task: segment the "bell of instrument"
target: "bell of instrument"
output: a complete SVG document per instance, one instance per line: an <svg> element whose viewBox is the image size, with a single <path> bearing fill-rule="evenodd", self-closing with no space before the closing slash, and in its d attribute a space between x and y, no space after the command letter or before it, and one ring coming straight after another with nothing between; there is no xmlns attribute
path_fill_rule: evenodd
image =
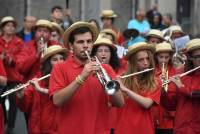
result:
<svg viewBox="0 0 200 134"><path fill-rule="evenodd" d="M105 87L105 91L108 95L112 95L116 93L116 90L117 92L120 88L120 85L118 81L112 80L110 81L109 81L105 84L104 89Z"/></svg>
<svg viewBox="0 0 200 134"><path fill-rule="evenodd" d="M96 72L97 77L101 84L104 88L105 92L109 95L112 95L116 93L116 90L117 92L120 88L120 86L119 82L111 79L104 68L102 66L98 58L95 56L96 61L99 65L100 67L100 71L98 72ZM85 51L85 53L87 56L90 61L91 59L91 58L88 52L89 51Z"/></svg>

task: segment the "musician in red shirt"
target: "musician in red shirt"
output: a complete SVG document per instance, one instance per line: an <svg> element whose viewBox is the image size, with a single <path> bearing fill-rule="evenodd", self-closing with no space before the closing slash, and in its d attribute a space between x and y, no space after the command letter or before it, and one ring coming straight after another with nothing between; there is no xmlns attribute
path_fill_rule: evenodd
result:
<svg viewBox="0 0 200 134"><path fill-rule="evenodd" d="M95 41L92 49L91 56L97 56L101 63L108 64L112 67L116 74L121 75L125 72L127 68L127 64L122 64L121 60L117 55L117 48L112 42L110 39L106 38L102 35L99 35L98 39ZM116 119L117 117L116 112L117 108L116 107L112 107L112 106L109 102L110 110L110 115L109 117L111 121L110 122L111 127L111 131L115 131L114 130L116 123Z"/></svg>
<svg viewBox="0 0 200 134"><path fill-rule="evenodd" d="M48 92L49 78L46 78L46 80L38 81L38 78L45 76L49 74L50 74L51 70L54 65L64 61L66 56L66 53L67 49L62 47L58 45L54 45L49 47L44 51L44 55L41 57L42 65L41 70L37 73L34 79L30 81L31 85L32 86L28 86L25 90L21 90L17 92L17 96L16 101L17 99L17 104L21 111L28 113L28 133L31 134L41 134L45 133L52 134L58 134L57 117L58 108L55 106L49 98Z"/></svg>
<svg viewBox="0 0 200 134"><path fill-rule="evenodd" d="M0 90L0 95L2 92L2 87L6 86L7 82L7 78L6 73L2 60L0 58L0 85L1 89ZM0 100L0 134L4 134L4 130L5 132L4 127L4 115L1 103L1 97Z"/></svg>
<svg viewBox="0 0 200 134"><path fill-rule="evenodd" d="M116 41L118 45L123 46L126 44L123 44L125 40L122 34L119 29L118 29L114 26L114 22L117 16L114 12L113 10L103 10L101 13L100 17L103 25L102 29L112 29L116 34Z"/></svg>
<svg viewBox="0 0 200 134"><path fill-rule="evenodd" d="M7 17L2 18L0 25L1 31L2 29L2 34L0 37L0 56L3 61L5 67L8 80L8 83L6 87L5 88L6 90L14 87L18 84L22 82L23 82L23 75L18 71L17 66L18 66L17 61L18 58L17 57L23 48L24 46L24 42L18 37L16 35L15 31L17 27L17 23L15 19L14 21L14 18L10 16L5 16ZM15 121L17 112L17 108L15 103L15 99L14 95L10 95L8 99L9 99L10 106L8 114L7 125L8 131L12 131L12 130L15 126Z"/></svg>
<svg viewBox="0 0 200 134"><path fill-rule="evenodd" d="M200 77L200 70L198 69L182 77L178 75L170 79L172 81L169 85L169 88L167 92L164 89L162 93L161 100L162 103L167 109L172 110L176 110L175 120L174 125L174 134L199 134L200 132L200 124L199 126L200 118L199 114L200 110L200 93L200 87L199 83ZM189 41L186 45L187 52L188 58L185 67L185 71L188 71L195 68L200 66L200 40L199 38Z"/></svg>
<svg viewBox="0 0 200 134"><path fill-rule="evenodd" d="M154 129L152 117L150 112L150 108L154 105L159 104L160 100L160 93L159 84L156 80L154 75L154 71L150 71L142 74L122 79L122 83L121 89L124 93L125 99L125 106L122 108L118 110L119 114L118 120L116 128L115 134L154 134ZM128 51L126 56L125 57L128 61L129 62L128 69L126 73L127 74L131 74L136 72L146 70L144 69L154 68L153 51L153 47L150 45L144 42L140 42L135 44L128 48Z"/></svg>
<svg viewBox="0 0 200 134"><path fill-rule="evenodd" d="M155 46L156 47L155 56L155 67L156 65L155 72L155 77L162 80L163 79L167 79L167 77L169 77L174 76L176 72L172 64L172 58L173 52L171 44L164 42L162 43L160 43ZM175 113L175 111L168 111L161 106L162 105L158 105L153 107L152 108L151 110L154 121L154 124L156 128L156 134L172 134L173 132L173 125ZM167 91L167 86L166 89Z"/></svg>
<svg viewBox="0 0 200 134"><path fill-rule="evenodd" d="M90 23L84 22L76 22L67 29L64 34L64 39L65 45L69 45L73 53L64 63L55 65L53 69L51 74L49 86L50 92L50 96L52 100L55 105L60 107L60 112L58 116L59 128L59 134L67 134L65 133L73 134L109 134L109 130L108 119L109 111L108 102L111 101L113 105L120 107L123 106L123 97L119 89L113 95L109 96L106 94L102 86L93 72L99 71L100 68L96 61L90 61L85 51L91 52L92 46L98 35L98 31L96 27ZM104 64L102 66L106 71L111 78L115 78L115 73L109 65Z"/></svg>
<svg viewBox="0 0 200 134"><path fill-rule="evenodd" d="M53 45L57 44L61 45L60 44L59 42L51 41L50 39L51 35L51 31L52 25L50 21L46 20L38 20L35 27L35 34L34 39L28 42L28 43L21 53L19 54L17 62L18 66L18 70L25 76L25 82L33 78L35 75L40 69L40 58L46 48Z"/></svg>

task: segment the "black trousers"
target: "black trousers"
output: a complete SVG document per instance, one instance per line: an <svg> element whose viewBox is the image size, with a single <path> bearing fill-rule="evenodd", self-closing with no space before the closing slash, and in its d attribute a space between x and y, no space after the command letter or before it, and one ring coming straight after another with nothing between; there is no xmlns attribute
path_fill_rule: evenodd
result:
<svg viewBox="0 0 200 134"><path fill-rule="evenodd" d="M173 129L156 129L155 132L155 134L173 134Z"/></svg>
<svg viewBox="0 0 200 134"><path fill-rule="evenodd" d="M15 93L8 95L8 98L10 106L9 109L7 117L7 128L9 129L13 129L15 126L16 117L17 113L17 108L15 98ZM17 84L18 86L18 83L12 82L8 82L7 87L6 85L6 90L8 90L16 87Z"/></svg>

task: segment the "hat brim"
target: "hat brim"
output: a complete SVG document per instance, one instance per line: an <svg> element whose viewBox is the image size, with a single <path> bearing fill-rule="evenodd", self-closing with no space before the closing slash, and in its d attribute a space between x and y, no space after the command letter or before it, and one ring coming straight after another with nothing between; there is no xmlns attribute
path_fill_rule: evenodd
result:
<svg viewBox="0 0 200 134"><path fill-rule="evenodd" d="M154 52L156 53L169 52L169 53L173 52L173 50L165 49L157 51Z"/></svg>
<svg viewBox="0 0 200 134"><path fill-rule="evenodd" d="M139 46L141 47L134 48L130 50L129 49L129 53L128 51L127 53L124 57L127 61L131 56L132 55L137 52L143 50L148 50L153 53L155 52L155 47L151 45L147 44L149 45L144 46L146 45Z"/></svg>
<svg viewBox="0 0 200 134"><path fill-rule="evenodd" d="M57 54L58 53L66 53L67 54L68 49L64 48L60 48L62 49L59 49L47 54L43 57L41 58L41 62L43 62L47 60L47 59L53 55Z"/></svg>
<svg viewBox="0 0 200 134"><path fill-rule="evenodd" d="M14 23L15 27L17 27L17 22L14 20L7 20L9 21L2 22L0 25L0 27L4 26L6 23L10 22Z"/></svg>
<svg viewBox="0 0 200 134"><path fill-rule="evenodd" d="M136 29L127 29L123 32L123 36L127 39L130 39L131 37L134 38L138 36L139 35L139 31Z"/></svg>
<svg viewBox="0 0 200 134"><path fill-rule="evenodd" d="M198 46L193 46L193 47L188 49L187 52L187 53L195 50L200 49L200 45L196 45Z"/></svg>
<svg viewBox="0 0 200 134"><path fill-rule="evenodd" d="M148 41L150 37L155 37L161 39L163 41L165 41L165 39L161 37L156 35L150 34L151 35L147 35L146 38Z"/></svg>
<svg viewBox="0 0 200 134"><path fill-rule="evenodd" d="M115 52L117 49L118 48L114 45L106 43L96 43L98 44L94 44L93 47L94 48L95 47L102 46L106 46L111 47Z"/></svg>
<svg viewBox="0 0 200 134"><path fill-rule="evenodd" d="M95 42L98 36L99 32L98 28L92 24L84 22L79 22L72 24L64 33L63 35L64 39L64 44L66 48L70 49L69 42L69 37L72 32L76 29L78 28L85 27L89 28L92 33L92 35L93 39L92 37L93 42Z"/></svg>
<svg viewBox="0 0 200 134"><path fill-rule="evenodd" d="M53 27L51 27L47 24L39 24L41 25L37 25L33 27L33 30L35 30L40 27L45 27L49 29L51 32L52 28Z"/></svg>

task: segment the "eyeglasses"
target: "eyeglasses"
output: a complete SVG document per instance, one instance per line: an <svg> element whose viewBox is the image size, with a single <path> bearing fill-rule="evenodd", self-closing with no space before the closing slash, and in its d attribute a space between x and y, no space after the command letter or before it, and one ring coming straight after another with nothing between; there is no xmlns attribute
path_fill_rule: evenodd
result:
<svg viewBox="0 0 200 134"><path fill-rule="evenodd" d="M110 53L112 51L105 49L98 49L97 52L100 53L104 52L105 53Z"/></svg>
<svg viewBox="0 0 200 134"><path fill-rule="evenodd" d="M200 60L200 55L196 55L194 56L190 56L189 59L192 60Z"/></svg>

